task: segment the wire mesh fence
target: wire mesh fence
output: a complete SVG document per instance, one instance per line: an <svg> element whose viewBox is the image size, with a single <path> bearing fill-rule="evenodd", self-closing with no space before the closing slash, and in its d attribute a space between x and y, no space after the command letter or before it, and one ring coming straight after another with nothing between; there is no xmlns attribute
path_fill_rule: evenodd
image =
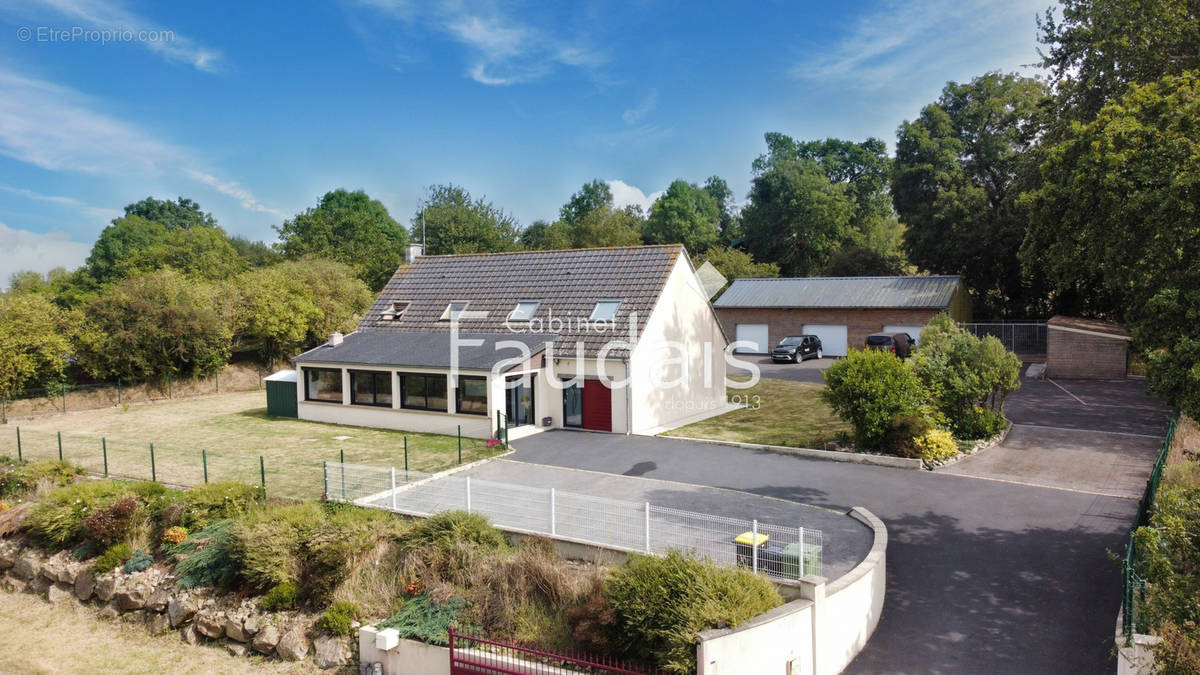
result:
<svg viewBox="0 0 1200 675"><path fill-rule="evenodd" d="M557 490L484 480L464 475L435 476L419 472L326 461L323 481L327 498L422 517L453 509L483 514L502 529L579 541L609 548L660 555L672 550L691 552L720 564L744 566L777 579L796 580L806 575L822 573L823 534L820 530L698 513L650 504L617 500Z"/></svg>
<svg viewBox="0 0 1200 675"><path fill-rule="evenodd" d="M995 336L1009 350L1017 354L1038 355L1046 355L1047 345L1047 328L1044 322L1005 322L1001 323L964 323L960 325L976 337Z"/></svg>
<svg viewBox="0 0 1200 675"><path fill-rule="evenodd" d="M29 418L75 411L98 409L214 394L262 389L262 379L268 372L259 366L230 365L220 372L209 376L179 379L168 377L160 381L132 382L120 381L78 385L64 384L41 388L31 388L12 396L0 396L0 423L7 423L11 419Z"/></svg>

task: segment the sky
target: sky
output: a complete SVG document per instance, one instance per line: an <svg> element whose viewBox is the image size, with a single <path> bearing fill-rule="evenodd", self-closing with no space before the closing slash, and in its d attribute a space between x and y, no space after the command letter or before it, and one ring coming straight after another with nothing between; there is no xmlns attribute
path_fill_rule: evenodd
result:
<svg viewBox="0 0 1200 675"><path fill-rule="evenodd" d="M776 130L800 139L878 137L894 146L896 127L938 97L943 85L995 70L1036 75L1036 17L1051 0L937 0L818 2L701 3L655 1L540 3L368 0L318 2L123 2L119 0L0 0L0 287L15 270L81 265L98 233L129 204L145 197L194 199L230 233L273 242L273 226L315 204L331 188L364 189L406 227L429 185L454 182L528 223L553 219L570 194L595 177L609 182L618 204L648 204L675 178L700 183L714 173L726 179L740 201L749 189L751 161L764 150L762 133Z"/></svg>

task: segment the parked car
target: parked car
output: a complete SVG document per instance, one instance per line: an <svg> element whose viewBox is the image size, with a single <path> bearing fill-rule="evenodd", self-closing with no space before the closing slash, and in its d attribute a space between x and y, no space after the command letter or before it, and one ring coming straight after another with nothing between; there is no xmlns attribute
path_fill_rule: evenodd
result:
<svg viewBox="0 0 1200 675"><path fill-rule="evenodd" d="M908 358L911 354L915 341L909 334L901 332L895 333L875 333L867 336L865 345L867 349L874 349L890 351L902 359Z"/></svg>
<svg viewBox="0 0 1200 675"><path fill-rule="evenodd" d="M823 358L822 344L819 338L813 335L802 335L798 336L787 336L772 350L772 359L776 361L790 361L794 363L811 358Z"/></svg>

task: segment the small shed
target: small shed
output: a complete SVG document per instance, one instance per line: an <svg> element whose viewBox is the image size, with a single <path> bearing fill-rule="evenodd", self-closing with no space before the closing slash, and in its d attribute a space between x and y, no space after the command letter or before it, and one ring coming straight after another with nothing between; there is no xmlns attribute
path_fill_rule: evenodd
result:
<svg viewBox="0 0 1200 675"><path fill-rule="evenodd" d="M1127 354L1130 335L1122 326L1111 322L1063 316L1055 316L1047 321L1047 353L1046 376L1051 378L1072 379L1124 379L1127 372Z"/></svg>
<svg viewBox="0 0 1200 675"><path fill-rule="evenodd" d="M298 418L297 403L297 371L290 369L286 369L277 372L264 378L267 397L267 414L271 416L294 418Z"/></svg>

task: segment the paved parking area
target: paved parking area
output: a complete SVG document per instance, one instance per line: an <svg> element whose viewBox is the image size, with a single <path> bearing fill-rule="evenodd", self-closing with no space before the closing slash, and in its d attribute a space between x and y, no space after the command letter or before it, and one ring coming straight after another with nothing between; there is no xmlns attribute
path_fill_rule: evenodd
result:
<svg viewBox="0 0 1200 675"><path fill-rule="evenodd" d="M811 359L797 363L776 363L769 356L737 355L738 360L754 363L758 368L762 377L776 379L820 383L824 382L823 371L837 360L831 356L821 359ZM748 369L729 366L727 374L731 376L746 376L750 374Z"/></svg>

